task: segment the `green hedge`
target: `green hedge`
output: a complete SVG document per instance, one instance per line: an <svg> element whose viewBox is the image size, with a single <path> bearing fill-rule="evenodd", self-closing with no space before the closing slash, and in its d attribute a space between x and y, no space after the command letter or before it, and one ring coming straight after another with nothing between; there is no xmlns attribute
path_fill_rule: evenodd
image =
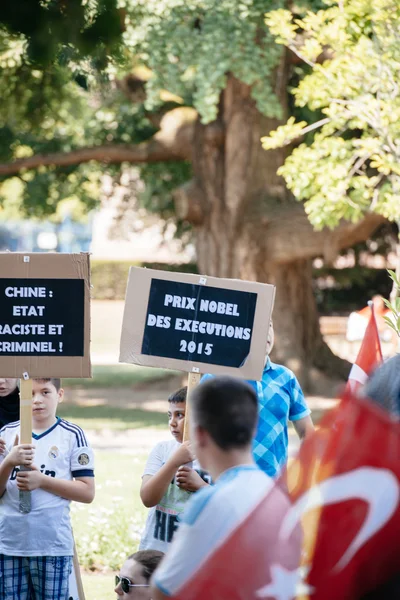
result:
<svg viewBox="0 0 400 600"><path fill-rule="evenodd" d="M320 313L325 315L346 313L361 308L375 294L381 294L385 297L389 297L391 281L385 269L375 269L363 267L340 269L325 268L313 270L314 288ZM198 269L196 263L178 264L154 263L93 259L91 263L91 273L93 289L92 297L97 300L123 300L125 296L127 280L130 266L136 266L175 272L198 273Z"/></svg>
<svg viewBox="0 0 400 600"><path fill-rule="evenodd" d="M99 260L93 259L91 262L91 282L93 287L92 292L92 297L97 300L122 300L125 298L126 286L130 267L135 266L175 272L194 273L198 273L197 265L193 263L177 264L135 262L131 261Z"/></svg>

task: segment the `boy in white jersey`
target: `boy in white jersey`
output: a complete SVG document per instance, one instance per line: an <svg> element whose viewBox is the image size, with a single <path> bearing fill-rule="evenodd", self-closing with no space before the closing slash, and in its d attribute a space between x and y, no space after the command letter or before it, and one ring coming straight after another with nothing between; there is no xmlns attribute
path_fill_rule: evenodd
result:
<svg viewBox="0 0 400 600"><path fill-rule="evenodd" d="M68 600L68 588L69 576L72 568L73 542L69 511L71 501L91 503L95 495L93 453L81 428L55 416L57 407L63 396L60 379L37 379L33 381L32 403L34 444L19 444L20 422L9 423L0 430L0 437L5 440L6 452L0 458L0 599L7 600ZM23 515L19 511L19 490L31 491L31 512ZM30 467L31 471L20 471L20 465Z"/></svg>
<svg viewBox="0 0 400 600"><path fill-rule="evenodd" d="M283 490L255 464L252 452L252 440L257 423L258 403L255 391L246 383L229 377L216 377L197 387L191 397L191 440L201 466L209 472L215 484L194 494L187 507L178 531L165 558L155 572L152 582L152 600L162 600L169 597L179 600L252 600L276 596L266 589L272 579L275 567L285 573L296 572L300 560L301 532L297 530L282 541L280 537L280 526L291 505ZM284 598L295 597L295 591L291 590Z"/></svg>
<svg viewBox="0 0 400 600"><path fill-rule="evenodd" d="M178 521L192 493L209 484L210 479L207 473L201 471L200 466L193 456L189 442L183 442L187 387L185 387L172 394L168 400L168 416L170 432L175 439L158 443L149 455L144 471L140 493L143 504L150 509L146 523L145 530L140 543L140 550L150 549L166 552L178 525Z"/></svg>

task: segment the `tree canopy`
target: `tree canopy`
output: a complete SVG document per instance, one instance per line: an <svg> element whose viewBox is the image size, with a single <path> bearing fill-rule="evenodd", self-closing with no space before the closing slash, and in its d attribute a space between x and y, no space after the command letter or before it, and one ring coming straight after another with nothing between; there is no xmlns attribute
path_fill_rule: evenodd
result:
<svg viewBox="0 0 400 600"><path fill-rule="evenodd" d="M280 148L264 152L260 140L285 121L294 107L288 100L288 86L301 76L302 65L294 63L289 52L275 42L264 15L290 5L284 0L117 0L123 23L122 44L112 51L104 44L107 62L94 64L90 52L72 60L61 60L70 44L61 42L52 62L45 67L32 61L24 50L30 36L0 27L4 42L0 56L14 78L5 102L0 107L0 134L6 142L0 147L0 176L5 187L9 179L21 186L25 210L31 214L52 215L61 202L75 195L89 207L98 199L102 173L118 174L125 166L138 165L147 184L144 200L149 209L171 212L173 202L177 217L190 225L195 233L197 259L200 271L214 276L263 281L277 285L274 321L277 329L276 358L291 367L305 383L312 378L317 382L320 370L346 377L348 366L332 354L321 336L312 285L311 259L319 255L332 262L341 250L368 238L384 219L379 214L368 214L356 224L344 221L333 231L314 232L301 204L294 201L278 171L288 153ZM304 0L304 5L313 10L320 9L320 0ZM299 18L305 14L303 6L292 5Z"/></svg>
<svg viewBox="0 0 400 600"><path fill-rule="evenodd" d="M328 0L326 9L308 13L302 18L295 18L289 10L279 9L268 14L266 20L278 44L285 45L309 67L309 71L293 91L295 102L298 107L308 107L320 117L308 122L290 117L285 125L278 128L263 139L264 149L270 149L289 144L303 137L304 141L294 149L279 172L296 198L305 202L305 208L313 225L319 229L325 226L335 227L342 218L355 221L371 210L393 220L400 218L400 95L398 75L400 71L400 4L395 0Z"/></svg>

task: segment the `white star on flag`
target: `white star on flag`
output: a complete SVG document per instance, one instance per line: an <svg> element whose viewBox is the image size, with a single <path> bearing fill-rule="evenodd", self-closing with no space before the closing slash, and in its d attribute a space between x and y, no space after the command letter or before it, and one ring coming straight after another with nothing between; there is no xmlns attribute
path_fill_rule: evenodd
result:
<svg viewBox="0 0 400 600"><path fill-rule="evenodd" d="M314 588L305 583L303 580L308 572L308 568L307 570L300 568L291 572L280 565L276 564L271 566L271 571L272 579L271 583L257 591L255 595L259 598L274 598L274 600L292 600L299 596L313 594Z"/></svg>

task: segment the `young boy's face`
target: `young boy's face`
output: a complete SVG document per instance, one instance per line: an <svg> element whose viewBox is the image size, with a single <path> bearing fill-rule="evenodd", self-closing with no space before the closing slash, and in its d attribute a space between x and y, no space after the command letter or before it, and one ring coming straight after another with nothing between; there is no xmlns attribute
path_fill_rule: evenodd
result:
<svg viewBox="0 0 400 600"><path fill-rule="evenodd" d="M181 444L183 440L184 424L185 418L186 402L181 402L179 403L169 403L168 417L169 421L169 426L171 433L176 440Z"/></svg>
<svg viewBox="0 0 400 600"><path fill-rule="evenodd" d="M34 424L39 425L50 425L55 418L57 407L63 396L63 389L57 390L51 381L33 380L32 385L32 411Z"/></svg>

